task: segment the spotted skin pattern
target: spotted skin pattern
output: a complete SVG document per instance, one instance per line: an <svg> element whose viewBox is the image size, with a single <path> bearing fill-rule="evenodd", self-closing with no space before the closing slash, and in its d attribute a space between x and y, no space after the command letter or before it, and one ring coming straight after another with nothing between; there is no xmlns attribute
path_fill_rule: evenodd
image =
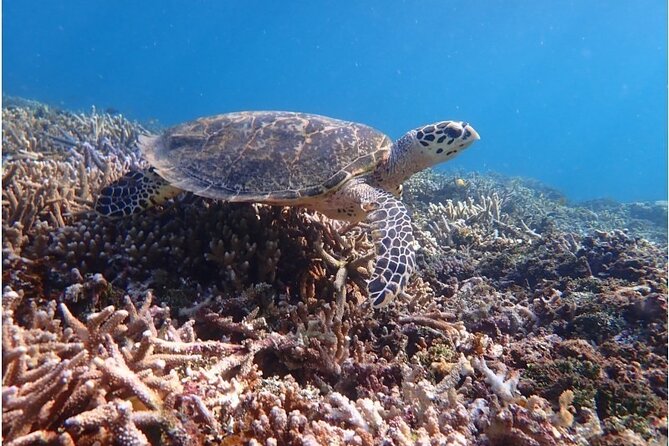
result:
<svg viewBox="0 0 669 446"><path fill-rule="evenodd" d="M161 135L140 138L140 148L153 168L147 170L130 172L101 191L95 206L96 212L109 217L129 216L164 202L184 191L201 196L235 202L254 202L284 206L302 206L319 211L331 218L353 222L366 221L371 224L377 259L367 290L373 306L379 308L389 305L404 289L415 268L415 245L409 212L401 201L402 183L414 173L452 158L480 138L475 130L465 122L443 121L411 130L394 143L385 135L371 127L316 115L288 112L239 112L199 119L173 127Z"/></svg>
<svg viewBox="0 0 669 446"><path fill-rule="evenodd" d="M416 134L416 138L423 147L427 147L433 144L441 145L445 144L446 147L439 147L435 152L440 155L442 152L452 150L450 154L446 152L446 157L455 154L460 147L464 146L473 135L472 131L467 128L468 123L464 122L456 123L448 121L425 126L417 130Z"/></svg>
<svg viewBox="0 0 669 446"><path fill-rule="evenodd" d="M143 171L130 171L118 180L101 190L95 204L95 210L101 215L114 218L125 217L141 212L146 209L161 204L184 191L172 186L159 176L152 167Z"/></svg>

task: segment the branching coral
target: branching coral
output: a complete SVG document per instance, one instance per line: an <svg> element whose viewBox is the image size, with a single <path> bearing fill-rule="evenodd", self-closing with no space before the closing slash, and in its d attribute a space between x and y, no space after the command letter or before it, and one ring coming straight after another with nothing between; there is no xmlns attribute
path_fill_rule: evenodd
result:
<svg viewBox="0 0 669 446"><path fill-rule="evenodd" d="M42 222L42 227L63 227L71 215L88 209L93 199L93 193L103 185L116 178L131 166L142 165L135 147L138 134L144 131L141 127L126 120L120 115L99 114L79 115L63 112L39 105L31 107L13 107L3 108L3 190L2 198L3 216L3 229L10 230L11 236L3 240L3 249L10 248L18 254L21 250L24 235Z"/></svg>
<svg viewBox="0 0 669 446"><path fill-rule="evenodd" d="M168 309L153 307L150 293L139 309L128 298L125 311L109 307L90 315L84 323L71 314L63 303L59 307L65 327L59 322L55 305L41 310L35 309L29 317L30 323L21 326L14 318L14 311L21 302L21 294L6 288L3 297L3 438L11 444L21 444L39 434L56 437L59 426L64 427L71 438L78 443L105 442L112 438L116 444L147 444L147 436L158 435L171 444L194 444L193 429L204 439L206 433L220 434L220 427L196 394L192 394L184 385L179 370L185 367L202 367L202 374L211 369L223 376L253 356L259 347L230 344L217 341L197 341L189 324L177 329L170 322ZM189 407L196 408L202 419L201 426L179 415Z"/></svg>
<svg viewBox="0 0 669 446"><path fill-rule="evenodd" d="M572 207L557 192L525 180L470 174L444 175L426 171L407 183L404 197L413 210L420 271L390 308L375 312L366 301L364 289L373 256L366 225L342 225L315 212L246 204L225 204L186 195L137 217L115 221L101 220L88 211L98 187L130 168L143 165L134 145L141 127L109 114L72 115L33 104L16 104L4 110L3 239L3 327L3 440L9 444L250 444L254 445L351 444L547 445L644 444L666 436L666 252L628 232L586 230L624 224L624 213L609 203ZM657 219L653 206L634 206L636 217Z"/></svg>
<svg viewBox="0 0 669 446"><path fill-rule="evenodd" d="M441 247L451 247L473 239L479 244L483 246L494 243L508 245L524 241L528 242L541 236L527 226L521 218L518 222L518 226L514 225L509 215L502 210L505 206L505 201L494 191L489 195L480 195L477 199L469 198L465 201L454 202L449 199L442 203L429 203L425 215L417 217L419 224L424 224Z"/></svg>
<svg viewBox="0 0 669 446"><path fill-rule="evenodd" d="M476 357L473 361L474 367L480 371L485 377L486 382L490 385L494 393L503 401L508 402L513 400L517 394L517 387L519 380L519 373L512 373L506 380L504 374L496 374L489 368L484 360Z"/></svg>

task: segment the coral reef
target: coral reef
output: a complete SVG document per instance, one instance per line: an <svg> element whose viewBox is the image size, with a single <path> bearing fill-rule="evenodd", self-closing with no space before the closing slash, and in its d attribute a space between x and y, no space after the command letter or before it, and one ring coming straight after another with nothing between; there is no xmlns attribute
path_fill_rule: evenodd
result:
<svg viewBox="0 0 669 446"><path fill-rule="evenodd" d="M403 295L384 311L374 311L367 302L364 288L373 254L365 224L349 227L304 210L241 204L225 204L186 195L134 218L109 221L90 212L94 192L129 168L144 165L134 144L145 128L108 113L74 114L15 99L3 111L3 441L9 445L121 444L378 445L655 445L667 442L667 279L666 206L661 203L622 204L595 202L572 205L557 192L531 181L490 175L421 173L406 184L405 197L414 214L419 270Z"/></svg>
<svg viewBox="0 0 669 446"><path fill-rule="evenodd" d="M196 340L191 323L175 328L169 317L169 308L153 306L150 292L139 309L128 297L124 311L110 306L88 316L85 323L76 318L64 304L51 301L51 305L40 309L32 306L22 326L15 321L15 311L25 296L7 287L3 294L3 438L10 444L31 444L39 438L46 442L51 438L78 444L92 444L97 441L107 442L111 438L115 444L147 444L149 435L155 443L192 444L191 437L195 432L205 437L220 435L220 427L195 388L189 385L187 368L200 365L198 372L224 376L251 360L261 346L249 343L244 346L221 342Z"/></svg>
<svg viewBox="0 0 669 446"><path fill-rule="evenodd" d="M118 177L129 168L140 166L142 162L134 146L139 134L147 132L141 127L126 120L120 115L99 114L94 111L89 115L60 112L40 104L27 107L10 106L3 108L3 132L2 136L3 152L3 227L10 233L6 239L14 249L20 249L24 236L36 226L47 226L63 227L67 216L90 208L94 192L109 181Z"/></svg>
<svg viewBox="0 0 669 446"><path fill-rule="evenodd" d="M485 215L488 224L497 225L498 236L548 231L552 229L583 236L596 231L608 232L622 230L633 237L641 237L661 246L667 246L667 201L626 203L602 199L573 204L559 192L533 180L524 178L510 178L495 174L465 173L446 175L436 173L432 170L427 170L412 177L405 185L405 199L417 210L419 219L433 207L454 207L467 214L486 212L473 220L480 220ZM491 220L486 209L495 204L499 223ZM446 217L449 224L457 221L451 211Z"/></svg>

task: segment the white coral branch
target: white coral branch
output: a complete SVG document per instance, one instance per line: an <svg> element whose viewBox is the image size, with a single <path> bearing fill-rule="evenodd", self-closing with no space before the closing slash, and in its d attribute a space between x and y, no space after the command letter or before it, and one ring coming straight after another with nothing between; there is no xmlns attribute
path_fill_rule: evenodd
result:
<svg viewBox="0 0 669 446"><path fill-rule="evenodd" d="M473 358L472 363L475 368L485 376L485 380L491 387L493 391L499 398L505 402L511 402L518 394L517 387L519 380L519 372L511 372L507 380L505 380L506 374L496 374L490 369L483 358Z"/></svg>

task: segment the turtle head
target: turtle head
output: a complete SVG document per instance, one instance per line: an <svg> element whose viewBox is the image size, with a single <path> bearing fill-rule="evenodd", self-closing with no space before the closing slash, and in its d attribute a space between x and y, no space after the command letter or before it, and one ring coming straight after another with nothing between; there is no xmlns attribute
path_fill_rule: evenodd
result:
<svg viewBox="0 0 669 446"><path fill-rule="evenodd" d="M474 142L480 139L479 135L467 122L457 121L444 121L420 127L409 132L405 136L410 142L410 147L406 149L412 153L407 154L407 163L415 165L416 171L450 160L468 148Z"/></svg>
<svg viewBox="0 0 669 446"><path fill-rule="evenodd" d="M472 143L480 139L479 135L468 123L460 121L442 121L414 129L408 132L394 143L387 163L377 170L376 179L379 185L384 189L393 193L399 190L399 185L412 175L427 168L449 160L466 150Z"/></svg>

